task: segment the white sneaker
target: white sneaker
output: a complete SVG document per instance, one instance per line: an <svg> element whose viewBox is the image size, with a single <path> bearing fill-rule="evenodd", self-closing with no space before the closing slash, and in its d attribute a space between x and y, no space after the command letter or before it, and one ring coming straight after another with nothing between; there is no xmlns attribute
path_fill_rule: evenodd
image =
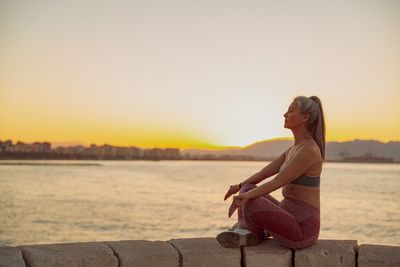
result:
<svg viewBox="0 0 400 267"><path fill-rule="evenodd" d="M228 230L232 231L239 227L239 222L236 222L233 226L228 229Z"/></svg>
<svg viewBox="0 0 400 267"><path fill-rule="evenodd" d="M224 247L232 248L236 248L242 246L253 246L257 245L262 242L265 238L265 234L264 233L260 234L257 234L247 229L234 226L234 230L230 230L219 233L216 238L220 244Z"/></svg>

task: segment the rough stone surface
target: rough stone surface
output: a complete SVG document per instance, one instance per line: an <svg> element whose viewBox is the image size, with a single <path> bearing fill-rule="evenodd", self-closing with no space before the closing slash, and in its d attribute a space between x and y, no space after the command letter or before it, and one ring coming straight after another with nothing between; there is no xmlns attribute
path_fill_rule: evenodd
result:
<svg viewBox="0 0 400 267"><path fill-rule="evenodd" d="M60 266L67 267L72 266L76 267L81 266L88 266L109 267L118 266L118 260L111 249L107 245L100 242L79 242L77 243L40 244L35 245L18 246L22 251L27 266L34 267Z"/></svg>
<svg viewBox="0 0 400 267"><path fill-rule="evenodd" d="M0 267L33 267L38 266L42 267L55 266L116 266L120 267L131 266L143 266L147 267L158 266L177 267L205 266L209 267L218 266L245 266L249 267L260 266L322 266L326 267L335 266L368 267L383 266L400 266L400 246L365 244L357 245L357 240L345 240L321 239L314 245L306 248L294 250L281 246L279 242L270 238L255 246L246 246L241 248L223 248L214 237L199 238L173 239L166 241L132 240L68 243L10 246L0 246Z"/></svg>
<svg viewBox="0 0 400 267"><path fill-rule="evenodd" d="M139 266L154 267L158 266L163 267L179 267L179 255L175 248L169 243L165 241L132 240L123 240L121 241L104 241L103 243L109 245L112 249L118 256L121 267L128 266Z"/></svg>
<svg viewBox="0 0 400 267"><path fill-rule="evenodd" d="M292 250L288 248L282 247L278 241L272 238L270 238L255 246L247 246L243 247L244 251L244 259L246 263L245 267L256 267L260 266L277 267L292 267Z"/></svg>
<svg viewBox="0 0 400 267"><path fill-rule="evenodd" d="M364 267L369 266L367 267L396 266L400 266L400 247L396 246L380 245L367 244L363 244L359 246L358 253L358 267Z"/></svg>
<svg viewBox="0 0 400 267"><path fill-rule="evenodd" d="M196 238L176 239L172 239L168 241L176 247L180 252L183 265L180 266L191 267L195 267L200 266L209 267L218 266L222 267L225 266L230 267L241 266L241 255L240 248L225 248L219 243L215 237L206 237L204 238Z"/></svg>
<svg viewBox="0 0 400 267"><path fill-rule="evenodd" d="M21 250L17 248L9 246L0 246L0 267L25 267L25 263L22 256Z"/></svg>
<svg viewBox="0 0 400 267"><path fill-rule="evenodd" d="M327 239L323 240L318 240L316 244L312 246L306 248L300 249L295 249L295 267L312 266L321 266L328 267L347 266L352 267L356 266L356 262L357 240L332 240Z"/></svg>

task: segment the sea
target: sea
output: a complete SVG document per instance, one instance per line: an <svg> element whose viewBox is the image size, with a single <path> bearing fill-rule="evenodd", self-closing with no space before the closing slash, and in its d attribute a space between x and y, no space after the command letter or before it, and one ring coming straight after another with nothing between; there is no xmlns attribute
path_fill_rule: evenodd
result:
<svg viewBox="0 0 400 267"><path fill-rule="evenodd" d="M232 197L224 201L224 197L230 186L245 180L268 164L268 161L227 161L195 160L125 161L28 161L0 161L0 245L15 246L19 245L98 241L137 240L167 240L181 238L214 237L220 232L226 230L237 222L237 210L229 219L228 212ZM400 164L380 163L347 163L325 162L321 176L321 218L320 239L357 240L359 244L376 244L400 246ZM279 200L283 199L281 188L269 193ZM272 176L259 183L261 185L274 177Z"/></svg>

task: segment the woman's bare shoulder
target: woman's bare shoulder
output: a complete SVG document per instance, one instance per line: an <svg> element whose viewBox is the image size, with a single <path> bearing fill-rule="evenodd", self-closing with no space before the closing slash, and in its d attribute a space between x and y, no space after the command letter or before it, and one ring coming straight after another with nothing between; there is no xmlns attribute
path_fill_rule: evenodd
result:
<svg viewBox="0 0 400 267"><path fill-rule="evenodd" d="M320 149L317 143L313 138L310 142L306 142L308 143L304 145L307 146L311 149L308 149L313 152L314 156L315 154L316 156L319 160L322 160L322 156L321 155Z"/></svg>

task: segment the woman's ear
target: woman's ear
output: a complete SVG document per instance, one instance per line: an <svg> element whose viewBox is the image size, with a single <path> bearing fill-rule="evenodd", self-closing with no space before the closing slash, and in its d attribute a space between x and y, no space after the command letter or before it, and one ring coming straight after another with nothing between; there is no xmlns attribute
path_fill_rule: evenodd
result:
<svg viewBox="0 0 400 267"><path fill-rule="evenodd" d="M310 115L311 114L307 113L303 115L303 121L305 122L309 119Z"/></svg>

